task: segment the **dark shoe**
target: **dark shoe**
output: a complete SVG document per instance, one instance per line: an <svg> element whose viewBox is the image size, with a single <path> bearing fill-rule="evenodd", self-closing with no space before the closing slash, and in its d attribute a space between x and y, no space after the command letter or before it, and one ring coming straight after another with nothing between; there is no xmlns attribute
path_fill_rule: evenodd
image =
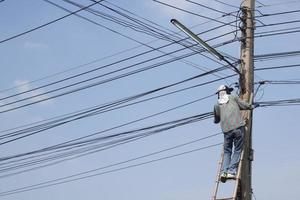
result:
<svg viewBox="0 0 300 200"><path fill-rule="evenodd" d="M220 181L223 183L225 183L227 178L227 174L228 173L224 172L220 175Z"/></svg>

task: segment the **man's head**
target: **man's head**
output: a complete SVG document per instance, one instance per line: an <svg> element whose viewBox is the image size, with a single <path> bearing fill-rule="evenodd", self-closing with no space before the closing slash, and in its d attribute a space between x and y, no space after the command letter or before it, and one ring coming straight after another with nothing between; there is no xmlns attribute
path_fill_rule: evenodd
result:
<svg viewBox="0 0 300 200"><path fill-rule="evenodd" d="M229 88L228 86L224 85L220 85L218 88L217 92L215 93L218 94L222 91L225 91L227 95L228 94L232 94L231 93L233 90L233 88Z"/></svg>

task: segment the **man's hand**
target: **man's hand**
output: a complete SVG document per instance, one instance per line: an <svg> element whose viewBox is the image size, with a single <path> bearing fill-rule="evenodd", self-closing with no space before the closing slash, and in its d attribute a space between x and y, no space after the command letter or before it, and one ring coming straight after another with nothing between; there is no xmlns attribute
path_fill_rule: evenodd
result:
<svg viewBox="0 0 300 200"><path fill-rule="evenodd" d="M254 109L260 106L259 105L258 103L254 103L251 105L251 109Z"/></svg>

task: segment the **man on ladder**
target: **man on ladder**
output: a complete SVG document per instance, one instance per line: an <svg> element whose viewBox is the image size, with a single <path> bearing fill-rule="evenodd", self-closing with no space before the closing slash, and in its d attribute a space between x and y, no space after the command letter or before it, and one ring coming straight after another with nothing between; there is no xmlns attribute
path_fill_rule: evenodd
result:
<svg viewBox="0 0 300 200"><path fill-rule="evenodd" d="M248 103L242 100L238 96L230 95L234 88L230 88L222 84L218 89L217 93L218 95L218 101L214 108L214 123L220 123L222 131L224 134L224 155L223 162L220 173L220 180L224 183L228 179L235 179L240 158L243 147L244 141L245 126L245 122L241 115L241 110L247 110L252 109L256 106ZM234 146L234 152L232 152Z"/></svg>

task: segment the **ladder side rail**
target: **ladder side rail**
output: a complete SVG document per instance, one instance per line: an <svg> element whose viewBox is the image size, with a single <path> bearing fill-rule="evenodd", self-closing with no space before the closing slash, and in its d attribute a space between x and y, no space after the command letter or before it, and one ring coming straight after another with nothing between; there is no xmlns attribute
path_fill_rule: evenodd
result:
<svg viewBox="0 0 300 200"><path fill-rule="evenodd" d="M214 191L213 194L212 200L216 200L219 187L220 181L219 176L220 178L220 173L224 158L224 149L223 151L224 147L222 150L221 157L218 163L219 163L219 168L218 166L217 174L216 178Z"/></svg>

